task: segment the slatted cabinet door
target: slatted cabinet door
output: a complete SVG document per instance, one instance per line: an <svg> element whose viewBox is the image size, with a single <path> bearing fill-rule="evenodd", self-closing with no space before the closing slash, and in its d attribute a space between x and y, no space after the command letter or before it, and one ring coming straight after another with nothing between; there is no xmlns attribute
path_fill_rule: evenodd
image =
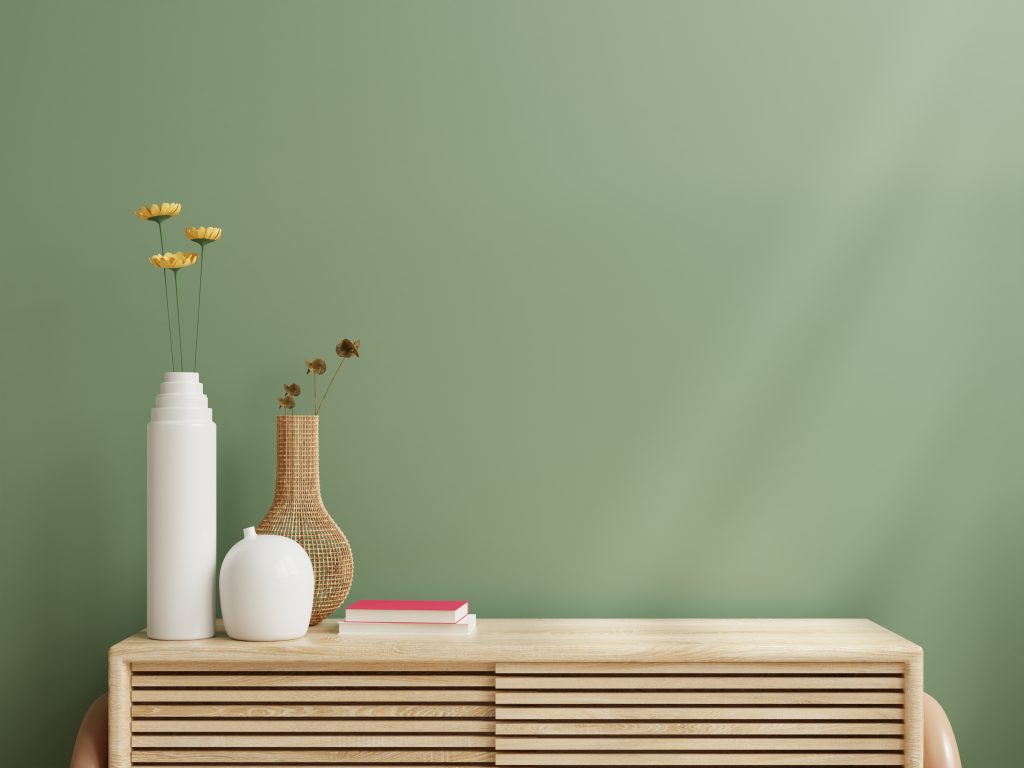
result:
<svg viewBox="0 0 1024 768"><path fill-rule="evenodd" d="M110 648L110 768L181 766L188 768L315 766L418 768L425 766L634 766L895 766L922 768L923 653L920 647L867 620L480 619L473 637L338 637L336 623L324 621L299 640L276 643L239 643L222 634L199 641L153 641L140 632Z"/></svg>
<svg viewBox="0 0 1024 768"><path fill-rule="evenodd" d="M131 671L131 765L136 766L171 764L177 766L252 765L348 765L473 766L494 765L494 688L493 665L470 671L447 672L426 669L413 671L310 670L306 671L168 671L147 667Z"/></svg>
<svg viewBox="0 0 1024 768"><path fill-rule="evenodd" d="M904 666L900 664L737 664L684 663L680 664L602 664L500 663L496 665L496 753L498 766L904 766Z"/></svg>

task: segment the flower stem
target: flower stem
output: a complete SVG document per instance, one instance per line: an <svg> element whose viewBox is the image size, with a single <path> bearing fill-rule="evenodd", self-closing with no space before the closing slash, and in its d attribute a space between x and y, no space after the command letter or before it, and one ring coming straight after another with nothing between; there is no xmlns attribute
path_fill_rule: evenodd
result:
<svg viewBox="0 0 1024 768"><path fill-rule="evenodd" d="M197 322L195 339L194 360L194 370L198 372L198 353L199 331L201 315L201 305L202 287L203 269L205 261L204 256L204 244L200 243L201 250L200 255L200 272L198 293L197 314Z"/></svg>
<svg viewBox="0 0 1024 768"><path fill-rule="evenodd" d="M171 360L171 365L172 371L176 369L174 361L174 354L169 304L167 276L166 270L161 270L164 274L165 302L167 314L169 341ZM158 228L160 243L160 254L164 254L164 244L162 234L162 221L157 219Z"/></svg>
<svg viewBox="0 0 1024 768"><path fill-rule="evenodd" d="M316 385L317 379L317 375L314 371L313 376L313 387L312 410L312 414L316 416L317 410L317 403L316 405L317 397L317 389Z"/></svg>
<svg viewBox="0 0 1024 768"><path fill-rule="evenodd" d="M320 401L320 406L317 407L316 412L317 414L322 405L334 382L343 363L344 363L344 359L340 359L337 367Z"/></svg>
<svg viewBox="0 0 1024 768"><path fill-rule="evenodd" d="M180 301L178 287L178 279L177 274L178 270L174 268L174 280L176 299L176 312L178 331L179 361L181 364L183 371L183 359L182 342L180 320Z"/></svg>
<svg viewBox="0 0 1024 768"><path fill-rule="evenodd" d="M173 371L177 370L174 361L174 353L169 306L167 271L166 269L162 269L164 277L164 284L165 302L167 313L167 318L169 339L169 343L171 358L171 370Z"/></svg>

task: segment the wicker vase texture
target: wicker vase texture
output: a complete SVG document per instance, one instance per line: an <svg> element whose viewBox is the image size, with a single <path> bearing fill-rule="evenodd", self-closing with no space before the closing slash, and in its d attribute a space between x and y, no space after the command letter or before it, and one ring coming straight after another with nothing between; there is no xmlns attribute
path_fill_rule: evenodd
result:
<svg viewBox="0 0 1024 768"><path fill-rule="evenodd" d="M315 626L339 607L348 594L354 576L354 561L348 540L325 508L321 496L319 477L319 450L318 415L288 415L277 417L277 448L275 493L271 507L257 527L258 533L286 536L298 542L308 553L314 569L314 598L310 626Z"/></svg>

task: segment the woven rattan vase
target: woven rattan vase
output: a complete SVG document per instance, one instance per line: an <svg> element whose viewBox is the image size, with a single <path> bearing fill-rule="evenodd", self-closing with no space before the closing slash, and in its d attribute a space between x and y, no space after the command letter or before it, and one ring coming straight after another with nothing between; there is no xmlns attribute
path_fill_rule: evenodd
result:
<svg viewBox="0 0 1024 768"><path fill-rule="evenodd" d="M277 452L275 493L271 508L257 527L258 533L286 536L296 541L306 550L313 564L315 581L313 607L309 626L315 626L340 606L349 592L354 572L354 561L347 539L324 507L321 497L319 478L318 416L310 415L277 416Z"/></svg>

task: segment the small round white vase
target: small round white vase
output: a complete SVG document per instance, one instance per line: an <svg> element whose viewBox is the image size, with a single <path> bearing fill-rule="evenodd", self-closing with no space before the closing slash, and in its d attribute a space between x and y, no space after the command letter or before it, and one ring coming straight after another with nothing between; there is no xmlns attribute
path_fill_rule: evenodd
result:
<svg viewBox="0 0 1024 768"><path fill-rule="evenodd" d="M243 539L235 544L225 556L220 573L220 594L222 615L226 632L233 639L251 641L274 641L300 638L306 634L312 610L314 587L314 573L311 561L303 547L290 538L273 535L257 535L254 527L245 528Z"/></svg>

